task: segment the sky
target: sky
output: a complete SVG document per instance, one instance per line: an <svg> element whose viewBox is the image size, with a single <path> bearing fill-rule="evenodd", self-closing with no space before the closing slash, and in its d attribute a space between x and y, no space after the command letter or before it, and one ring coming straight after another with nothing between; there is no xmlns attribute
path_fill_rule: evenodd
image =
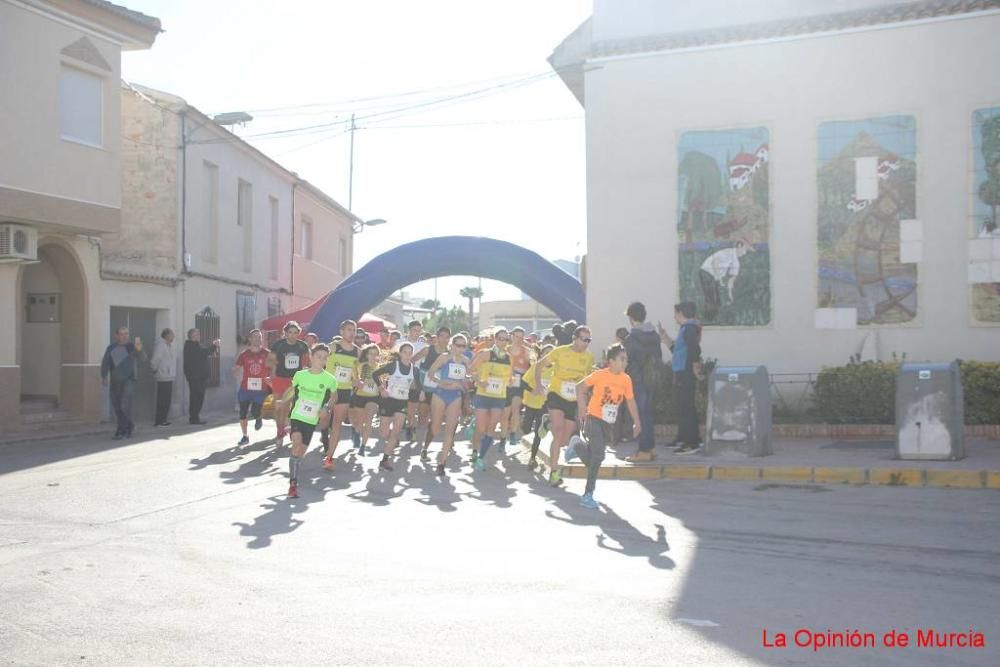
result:
<svg viewBox="0 0 1000 667"><path fill-rule="evenodd" d="M123 79L175 94L206 113L248 111L255 119L236 133L346 206L348 202L351 112L355 115L353 210L360 218L389 221L355 236L355 270L376 256L403 243L434 236L461 234L507 239L551 259L570 259L586 251L585 148L583 109L545 61L555 47L591 14L591 0L210 0L118 0L123 5L161 19L164 31L149 51L123 53ZM438 300L460 306L459 288L479 283L475 278L451 277L437 281ZM484 300L519 299L519 289L484 279ZM433 280L407 288L407 295L433 298Z"/></svg>

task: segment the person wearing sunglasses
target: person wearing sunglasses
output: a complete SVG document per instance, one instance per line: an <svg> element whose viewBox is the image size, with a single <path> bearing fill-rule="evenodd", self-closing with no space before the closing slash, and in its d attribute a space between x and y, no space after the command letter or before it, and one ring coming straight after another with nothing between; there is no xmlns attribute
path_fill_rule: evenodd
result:
<svg viewBox="0 0 1000 667"><path fill-rule="evenodd" d="M592 341L592 331L586 326L577 326L570 344L557 347L539 360L535 367L533 384L536 392L542 391L542 373L549 367L553 367L551 383L546 404L549 412L550 420L550 430L553 436L550 448L550 462L551 468L549 481L552 486L559 486L563 481L557 470L560 450L567 444L577 428L577 384L590 374L595 364L594 356L588 349Z"/></svg>
<svg viewBox="0 0 1000 667"><path fill-rule="evenodd" d="M466 355L468 340L464 335L458 334L452 338L447 354L439 355L426 374L436 385L432 399L430 428L432 432L431 438L437 437L444 423L442 449L438 457L436 473L442 477L446 476L445 465L453 447L457 425L461 416L465 381L468 375L468 359Z"/></svg>

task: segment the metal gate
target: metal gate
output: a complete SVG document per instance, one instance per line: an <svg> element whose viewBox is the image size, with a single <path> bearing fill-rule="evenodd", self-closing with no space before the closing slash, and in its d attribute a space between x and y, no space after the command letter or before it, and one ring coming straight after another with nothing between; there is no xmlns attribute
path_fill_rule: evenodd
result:
<svg viewBox="0 0 1000 667"><path fill-rule="evenodd" d="M209 306L195 316L195 328L201 332L201 339L202 345L209 345L213 341L221 338L221 319ZM206 387L220 387L220 355L216 353L209 357L209 376Z"/></svg>

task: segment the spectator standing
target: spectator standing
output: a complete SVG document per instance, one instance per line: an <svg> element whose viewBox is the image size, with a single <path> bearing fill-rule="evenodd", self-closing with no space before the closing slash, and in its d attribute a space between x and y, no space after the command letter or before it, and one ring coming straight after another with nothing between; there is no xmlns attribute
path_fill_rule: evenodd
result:
<svg viewBox="0 0 1000 667"><path fill-rule="evenodd" d="M130 333L127 327L122 326L116 330L115 339L106 349L101 365L101 375L103 384L109 387L111 405L115 413L117 425L114 440L130 437L134 430L134 423L131 418L132 400L138 375L138 363L146 358L142 351L142 340L136 336L134 343L130 341Z"/></svg>
<svg viewBox="0 0 1000 667"><path fill-rule="evenodd" d="M201 419L200 413L203 405L207 383L210 375L209 358L217 352L219 344L218 340L214 341L211 347L202 347L201 342L201 335L198 329L192 328L188 332L184 347L184 373L189 386L189 420L191 424L202 425L207 423Z"/></svg>
<svg viewBox="0 0 1000 667"><path fill-rule="evenodd" d="M632 302L625 311L631 327L625 342L628 363L625 370L631 379L640 423L644 426L638 438L639 444L638 452L626 459L631 462L646 462L654 460L655 428L654 409L658 385L661 381L663 360L660 338L652 324L646 322L647 314L645 305L640 302Z"/></svg>
<svg viewBox="0 0 1000 667"><path fill-rule="evenodd" d="M699 433L699 421L695 399L697 383L702 374L701 353L702 326L696 318L696 305L692 302L683 302L675 305L675 321L681 326L676 340L671 338L662 326L658 327L661 339L671 350L675 389L674 393L678 424L677 445L677 454L689 454L699 451L702 446Z"/></svg>
<svg viewBox="0 0 1000 667"><path fill-rule="evenodd" d="M161 333L161 338L156 343L151 360L151 366L157 384L154 426L169 426L168 418L172 399L173 382L176 376L177 363L176 354L172 344L175 339L175 334L171 329L165 328Z"/></svg>

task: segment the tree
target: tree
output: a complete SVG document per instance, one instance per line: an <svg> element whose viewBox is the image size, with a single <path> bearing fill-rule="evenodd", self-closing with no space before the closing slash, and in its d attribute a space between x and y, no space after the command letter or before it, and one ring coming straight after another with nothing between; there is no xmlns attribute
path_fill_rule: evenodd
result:
<svg viewBox="0 0 1000 667"><path fill-rule="evenodd" d="M454 306L448 309L442 308L433 316L428 318L424 321L424 326L425 330L434 333L442 326L447 326L453 334L466 329L468 324L468 315L461 306Z"/></svg>
<svg viewBox="0 0 1000 667"><path fill-rule="evenodd" d="M724 186L721 172L715 159L698 151L690 151L684 156L679 167L679 174L687 180L684 195L684 204L686 208L686 220L685 241L690 244L693 240L694 218L696 211L704 225L706 211L713 209L719 204L723 196Z"/></svg>
<svg viewBox="0 0 1000 667"><path fill-rule="evenodd" d="M474 299L481 299L483 295L483 291L477 287L465 287L460 290L460 296L468 299L468 315L469 329L470 333L475 333L474 316Z"/></svg>
<svg viewBox="0 0 1000 667"><path fill-rule="evenodd" d="M440 308L441 310L441 304L439 301L432 299L426 299L421 302L421 308L431 310L435 315Z"/></svg>

